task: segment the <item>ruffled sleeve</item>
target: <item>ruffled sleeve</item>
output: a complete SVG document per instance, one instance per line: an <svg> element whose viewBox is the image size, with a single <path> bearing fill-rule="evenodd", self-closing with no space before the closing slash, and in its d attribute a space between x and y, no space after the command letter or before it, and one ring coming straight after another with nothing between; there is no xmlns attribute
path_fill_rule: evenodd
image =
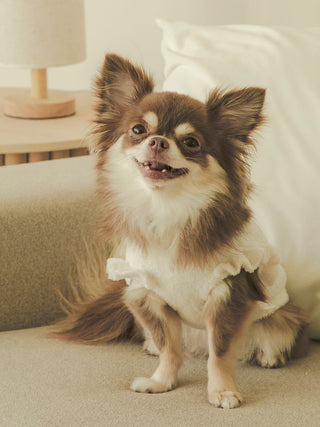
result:
<svg viewBox="0 0 320 427"><path fill-rule="evenodd" d="M252 220L238 237L235 240L232 245L228 247L219 253L216 258L216 266L214 270L214 277L217 283L225 279L230 276L237 276L243 268L247 273L252 273L257 270L260 279L264 287L264 291L266 299L265 302L258 302L259 308L257 315L257 319L267 316L288 302L289 298L286 289L286 275L285 271L281 265L279 258L272 247L267 241L258 226Z"/></svg>

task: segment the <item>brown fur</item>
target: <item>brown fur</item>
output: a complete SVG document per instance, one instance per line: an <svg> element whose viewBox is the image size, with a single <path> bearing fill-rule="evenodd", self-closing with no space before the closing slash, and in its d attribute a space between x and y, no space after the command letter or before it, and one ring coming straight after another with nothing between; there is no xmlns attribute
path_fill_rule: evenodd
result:
<svg viewBox="0 0 320 427"><path fill-rule="evenodd" d="M237 358L240 346L252 322L252 316L254 312L254 302L261 297L260 285L256 279L250 278L248 281L247 274L243 270L238 276L228 279L229 286L232 284L229 297L217 298L214 292L208 297L205 308L205 315L208 338L208 349L209 353L208 364L208 401L216 407L231 408L239 406L242 400L241 396L236 390L234 382L234 363Z"/></svg>
<svg viewBox="0 0 320 427"><path fill-rule="evenodd" d="M134 313L136 318L140 323L140 324L151 332L154 340L158 349L161 351L165 344L165 337L166 333L165 329L167 325L164 322L164 320L172 310L165 304L161 303L160 299L154 292L143 289L132 290L127 291L125 301L130 311Z"/></svg>
<svg viewBox="0 0 320 427"><path fill-rule="evenodd" d="M285 335L287 329L295 330L296 339L294 347L292 349L292 358L299 357L299 355L305 355L306 350L303 344L301 348L300 346L302 343L300 339L308 325L308 321L306 315L303 310L299 307L291 303L287 303L276 311L273 316L260 320L264 325L266 329L281 329ZM308 340L307 343L308 346Z"/></svg>
<svg viewBox="0 0 320 427"><path fill-rule="evenodd" d="M121 128L122 116L129 105L136 102L147 94L152 92L154 86L152 78L142 68L132 65L129 61L114 54L105 55L106 57L100 73L95 83L96 108L96 115L94 133L96 135L92 149L96 152L105 151L119 138L123 129Z"/></svg>
<svg viewBox="0 0 320 427"><path fill-rule="evenodd" d="M239 234L246 222L250 219L251 213L248 207L242 205L226 195L218 195L213 206L211 206L200 214L197 224L193 226L189 220L180 237L180 247L178 261L179 266L184 266L192 264L202 268L208 263L214 252L223 246L229 244L232 238Z"/></svg>
<svg viewBox="0 0 320 427"><path fill-rule="evenodd" d="M109 188L107 179L102 175L101 170L98 165L99 170L98 170L96 194L98 201L99 219L97 222L97 230L100 236L110 243L112 246L116 248L121 245L122 241L127 238L133 240L144 250L146 250L147 242L147 237L138 229L132 227L126 217L119 210L118 206L113 202L114 196ZM100 162L99 158L106 155L106 153L99 153L98 160Z"/></svg>
<svg viewBox="0 0 320 427"><path fill-rule="evenodd" d="M153 85L152 79L139 67L135 67L125 60L114 55L107 55L99 77L96 82L96 94L98 99L95 135L92 148L97 152L97 165L98 177L97 194L101 204L101 219L99 227L104 238L116 245L124 238L133 240L144 250L150 236L144 236L142 231L131 227L123 214L113 202L114 197L110 192L107 180L101 173L109 155L105 151L123 134L125 144L134 144L138 142L126 131L133 125L142 121L143 114L149 111L155 112L158 118L157 133L175 140L178 147L186 158L206 167L206 154L213 156L227 173L229 194L219 195L209 208L201 212L197 225L187 224L180 237L180 253L177 260L181 265L192 264L203 266L210 258L215 250L229 242L239 232L250 217L250 211L246 203L250 187L246 160L250 148L253 144L250 134L262 123L262 108L265 90L260 88L251 88L225 93L217 90L211 93L206 104L200 102L185 95L167 92L161 93L152 93ZM174 130L179 124L189 122L195 129L195 133L201 141L201 151L189 153L187 148L175 135ZM121 83L125 89L120 90Z"/></svg>
<svg viewBox="0 0 320 427"><path fill-rule="evenodd" d="M92 301L75 304L70 315L55 326L52 334L57 337L72 340L84 341L88 343L100 343L120 340L131 339L135 341L142 341L142 335L141 330L137 327L133 317L125 304L123 299L126 286L125 281L113 282L106 278L103 288L105 293Z"/></svg>
<svg viewBox="0 0 320 427"><path fill-rule="evenodd" d="M254 146L252 136L252 132L258 128L263 122L262 110L265 94L265 90L261 88L247 88L240 90L235 90L225 93L220 90L214 90L209 97L207 103L209 131L212 139L212 147L211 154L218 159L219 162L227 172L230 185L230 189L232 197L242 203L246 204L246 200L251 188L250 182L248 178L249 170L247 162L248 155Z"/></svg>
<svg viewBox="0 0 320 427"><path fill-rule="evenodd" d="M220 301L216 304L207 305L205 311L205 316L208 322L210 321L214 324L212 341L214 347L214 351L217 357L221 357L228 351L233 337L237 334L238 330L244 319L250 311L254 302L264 300L263 288L258 276L257 271L251 274L242 270L239 275L233 277L229 277L226 281L230 291L230 298Z"/></svg>
<svg viewBox="0 0 320 427"><path fill-rule="evenodd" d="M229 408L239 407L243 399L236 389L234 382L234 364L241 344L248 330L251 320L252 310L249 309L238 325L237 330L226 351L220 356L216 354L214 345L211 340L214 335L214 324L208 322L207 327L207 331L209 336L208 343L209 356L207 365L208 369L208 399L211 404L216 407Z"/></svg>
<svg viewBox="0 0 320 427"><path fill-rule="evenodd" d="M205 131L209 134L210 144L207 149L211 155L216 158L227 173L230 194L219 195L212 205L207 210L202 212L196 225L192 228L190 222L185 228L181 237L181 246L179 262L185 265L195 260L199 262L200 267L206 264L213 252L223 245L227 244L239 233L246 222L250 219L251 213L247 204L247 198L251 189L248 173L247 156L254 145L250 133L263 123L262 109L265 93L264 89L258 88L249 88L241 90L224 93L218 90L213 91L209 96L206 106L208 113L208 121L209 129Z"/></svg>
<svg viewBox="0 0 320 427"><path fill-rule="evenodd" d="M306 315L302 309L289 302L270 316L253 324L249 334L256 344L257 343L251 354L247 356L248 362L270 368L277 368L283 366L287 361L301 357L306 355L309 347L309 341L307 333L308 321ZM265 355L266 350L265 346L269 343L253 339L256 334L261 338L262 334L266 334L267 339L279 339L279 335L283 336L283 340L277 347L277 352L274 351L272 361L262 363L262 360ZM289 345L285 342L288 337L292 337Z"/></svg>
<svg viewBox="0 0 320 427"><path fill-rule="evenodd" d="M168 391L176 386L178 371L182 363L181 350L181 321L177 314L156 294L151 290L141 289L127 290L125 299L127 305L134 316L141 325L150 332L156 346L160 352L159 356L160 360L159 365L151 379L145 378L143 388L134 386L134 391L139 391L152 393Z"/></svg>
<svg viewBox="0 0 320 427"><path fill-rule="evenodd" d="M185 158L198 164L204 171L208 166L208 156L212 156L226 173L227 189L223 194L219 193L199 214L198 220L190 221L180 230L166 230L172 242L178 231L180 243L177 262L181 265L191 265L204 266L221 246L228 245L250 219L251 213L246 201L251 190L247 160L248 155L253 146L252 133L263 121L262 110L265 92L262 88L249 88L225 92L214 90L204 104L187 96L174 93L153 93L153 81L144 70L115 55L107 55L100 76L96 82L97 105L94 135L92 147L97 154L97 197L100 203L101 215L99 227L105 240L120 248L126 239L147 250L148 243L155 238L152 233L146 235L143 226L138 229L115 202L108 180L103 172L108 166L108 150L122 135L125 147L135 146L146 137L133 135L132 126L143 121L143 115L150 110L158 116L157 135L172 139ZM62 325L62 337L93 342L142 337L133 317L150 332L160 353L160 364L152 379L143 379L135 385L136 391L166 391L174 386L178 369L181 363L180 348L180 320L175 312L153 293L145 289L125 291L125 282L112 283L108 281L103 294L93 301L76 306L73 312ZM225 282L230 294L229 298L209 297L206 307L205 315L209 339L209 400L217 406L237 406L240 400L235 391L233 382L232 365L241 342L244 338L252 321L253 309L256 301L264 301L264 291L256 273L250 274L243 271L236 277L231 277ZM279 358L288 357L295 352L304 340L306 323L303 313L288 304L268 318L255 323L250 330L253 335L253 355L260 363L266 355L270 341L277 332L292 336L292 346L279 348ZM194 135L201 143L198 151L189 150L180 138L175 136L174 129L181 123L190 123L195 130ZM266 332L265 341L259 338L259 331ZM145 223L149 219L146 212ZM230 398L224 392L232 394Z"/></svg>

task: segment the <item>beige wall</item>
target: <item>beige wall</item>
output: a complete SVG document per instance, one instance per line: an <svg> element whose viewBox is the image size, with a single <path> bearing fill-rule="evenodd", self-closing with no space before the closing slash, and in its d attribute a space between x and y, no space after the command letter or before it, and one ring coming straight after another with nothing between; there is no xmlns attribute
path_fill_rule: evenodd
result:
<svg viewBox="0 0 320 427"><path fill-rule="evenodd" d="M269 25L320 25L320 0L134 0L85 0L86 12L87 44L87 58L85 62L72 66L49 69L49 84L50 88L75 89L89 88L96 69L101 64L105 52L116 52L130 57L143 64L155 74L158 82L163 80L162 74L163 64L160 51L160 45L161 33L153 21L157 18L186 21L197 24L246 24ZM29 70L0 68L0 86L29 86Z"/></svg>

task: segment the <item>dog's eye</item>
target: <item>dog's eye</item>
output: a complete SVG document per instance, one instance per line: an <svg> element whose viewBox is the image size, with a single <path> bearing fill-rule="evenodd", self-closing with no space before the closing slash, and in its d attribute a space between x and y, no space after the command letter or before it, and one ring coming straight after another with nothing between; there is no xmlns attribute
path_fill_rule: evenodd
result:
<svg viewBox="0 0 320 427"><path fill-rule="evenodd" d="M183 142L187 147L191 148L195 148L199 147L199 143L195 138L191 137L187 137Z"/></svg>
<svg viewBox="0 0 320 427"><path fill-rule="evenodd" d="M140 124L135 125L132 129L133 133L137 134L138 135L145 134L146 132L146 130L144 126Z"/></svg>

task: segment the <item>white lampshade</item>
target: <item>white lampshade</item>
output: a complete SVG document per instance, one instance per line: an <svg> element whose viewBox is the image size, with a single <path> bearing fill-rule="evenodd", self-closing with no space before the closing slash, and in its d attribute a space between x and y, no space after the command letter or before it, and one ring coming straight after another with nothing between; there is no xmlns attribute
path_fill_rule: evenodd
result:
<svg viewBox="0 0 320 427"><path fill-rule="evenodd" d="M32 68L47 68L77 63L85 60L84 4L82 0L0 0L0 63L5 65Z"/></svg>

